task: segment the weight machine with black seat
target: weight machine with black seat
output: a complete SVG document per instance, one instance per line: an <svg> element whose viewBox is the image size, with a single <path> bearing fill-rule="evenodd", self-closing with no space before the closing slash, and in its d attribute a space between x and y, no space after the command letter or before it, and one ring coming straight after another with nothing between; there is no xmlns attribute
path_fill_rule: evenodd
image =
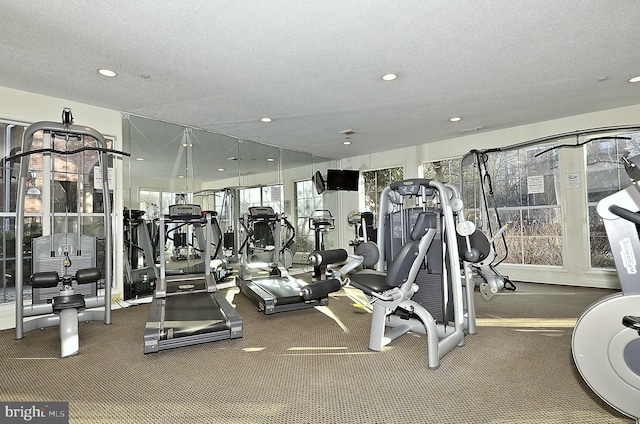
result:
<svg viewBox="0 0 640 424"><path fill-rule="evenodd" d="M236 282L242 293L248 298L266 315L283 312L310 308L328 305L328 295L340 289L340 284L335 280L326 280L309 283L290 275L281 262L281 217L270 207L250 207L248 212L240 222L245 235L244 239L239 250L240 256L240 267ZM253 240L261 249L261 255L253 254L254 258L263 261L250 263L249 258L249 251Z"/></svg>
<svg viewBox="0 0 640 424"><path fill-rule="evenodd" d="M160 250L160 277L157 282L144 334L144 353L146 354L168 349L222 340L242 337L243 325L242 319L217 286L209 266L205 266L202 274L168 276L166 272L165 257L165 249ZM202 210L199 205L181 204L169 206L169 214L160 218L161 227L168 223L189 225L202 230L205 258L210 258L210 238L213 232L212 226L213 214ZM164 246L164 232L160 232L160 246Z"/></svg>
<svg viewBox="0 0 640 424"><path fill-rule="evenodd" d="M10 159L21 158L17 197L15 250L16 256L16 339L23 338L25 332L52 326L59 326L61 345L61 358L79 353L78 322L83 321L99 320L111 324L112 254L111 201L107 175L107 166L110 154L129 155L109 148L102 134L91 128L74 125L71 110L65 107L62 116L62 123L44 121L31 124L24 132L21 152ZM31 155L41 154L43 181L43 197L47 200L55 201L53 182L61 182L65 192L64 232L56 232L55 213L50 214L50 223L43 218L43 236L33 240L32 302L26 306L23 297L23 281L24 271L23 252L26 191ZM97 237L81 234L83 226L82 213L91 206L95 209L98 202L103 216L104 246L104 276L96 266L99 253L97 249ZM94 180L94 187L83 172L85 156L82 152L97 156L97 167L102 176L101 184ZM68 215L71 210L77 214L76 233L69 232L70 222ZM35 133L42 134L42 148L33 147ZM98 290L98 282L103 276L104 282L103 290ZM67 158L72 155L74 159L70 164L69 159L61 160L60 156ZM93 197L93 204L83 203Z"/></svg>
<svg viewBox="0 0 640 424"><path fill-rule="evenodd" d="M451 191L442 182L426 179L414 179L395 182L384 189L381 196L378 235L380 254L375 271L366 269L353 273L350 278L350 285L363 291L373 309L369 345L369 349L379 351L395 339L411 331L427 335L428 366L432 369L438 368L440 359L455 347L464 345L465 321L475 322L475 316L466 316L474 313L473 306L465 308L465 302L473 295L465 294L461 279L454 213L450 199ZM388 202L391 192L397 205L414 198L424 206L394 211L392 202ZM427 199L435 197L439 200L438 209L426 207ZM401 238L399 244L395 237Z"/></svg>
<svg viewBox="0 0 640 424"><path fill-rule="evenodd" d="M632 182L630 186L600 200L597 205L597 214L602 217L621 287L621 292L605 297L591 305L578 320L574 328L572 339L572 349L574 362L584 380L597 395L614 408L640 422L640 281L638 277L638 265L640 261L640 155L631 157L627 151L621 160Z"/></svg>

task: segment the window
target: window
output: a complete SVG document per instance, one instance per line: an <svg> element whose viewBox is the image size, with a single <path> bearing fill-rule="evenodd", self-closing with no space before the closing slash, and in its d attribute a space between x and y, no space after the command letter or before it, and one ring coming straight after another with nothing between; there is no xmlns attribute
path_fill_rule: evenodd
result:
<svg viewBox="0 0 640 424"><path fill-rule="evenodd" d="M362 209L360 212L373 212L375 218L376 220L379 207L380 198L383 190L392 183L403 179L403 171L402 167L396 167L392 168L360 172L364 182L364 193Z"/></svg>
<svg viewBox="0 0 640 424"><path fill-rule="evenodd" d="M551 145L540 145L520 149L488 154L488 167L493 173L492 187L494 194L493 215L490 219L496 231L499 229L497 217L503 225L508 223L509 229L504 233L507 241L508 255L504 262L515 264L562 266L562 251L563 245L562 228L562 211L557 199L558 169L558 149L548 150ZM500 244L496 243L496 248L501 255Z"/></svg>
<svg viewBox="0 0 640 424"><path fill-rule="evenodd" d="M29 299L31 295L29 277L32 269L31 256L31 240L43 234L43 214L50 221L53 232L77 232L79 228L82 233L98 237L97 267L103 267L104 256L101 252L104 245L104 220L101 212L103 195L101 188L94 186L94 170L97 164L98 154L94 151L86 151L80 154L68 155L54 155L51 165L51 178L43 175L44 154L34 154L30 156L25 199L24 270L23 276L24 299ZM15 302L15 282L13 278L15 270L15 223L18 175L20 167L20 160L10 161L6 159L20 152L26 125L0 122L0 148L4 156L0 162L0 184L2 191L0 198L0 233L3 237L0 242L2 275L2 291L0 295L0 303ZM52 147L61 150L73 150L83 146L96 146L96 141L89 136L81 139L72 138L66 141L60 138L52 139ZM44 179L50 182L50 204L43 204L42 200ZM33 135L32 149L43 148L43 134L39 132ZM82 212L80 220L78 212Z"/></svg>
<svg viewBox="0 0 640 424"><path fill-rule="evenodd" d="M0 184L2 191L0 198L0 237L0 264L2 275L2 290L0 294L0 303L15 302L15 282L13 277L15 270L15 217L17 193L17 183L20 165L20 160L8 161L7 158L21 152L21 142L26 126L0 122L0 147L3 157L0 163ZM32 238L42 236L42 216L34 217L25 212L24 259L24 275L25 299L29 299L31 295L29 288L29 279L31 267L30 247ZM37 193L41 193L41 171L34 170L27 184L27 189L31 189L32 194L27 197L25 208L29 211L37 212L41 211L41 201Z"/></svg>
<svg viewBox="0 0 640 424"><path fill-rule="evenodd" d="M480 175L481 169L476 160L466 160L460 169L460 159L453 159L423 164L423 176L445 182L451 182L462 190L466 218L476 223L479 229L488 234L495 234L503 224L509 224L505 234L506 245L496 240L496 251L498 260L503 259L506 263L521 264L562 266L562 232L561 209L558 203L556 189L558 182L558 151L553 149L543 153L552 145L542 145L532 147L488 153L480 156L487 171L484 176ZM484 198L480 183L484 181L487 207L490 215L485 214L482 202Z"/></svg>
<svg viewBox="0 0 640 424"><path fill-rule="evenodd" d="M139 206L141 210L145 211L145 219L150 220L159 218L161 215L165 215L169 213L169 205L182 204L191 202L191 195L187 195L183 193L167 192L156 190L139 189Z"/></svg>
<svg viewBox="0 0 640 424"><path fill-rule="evenodd" d="M456 158L457 159L442 160L423 164L423 178L431 179L445 183L447 182L458 186L460 178L460 159Z"/></svg>
<svg viewBox="0 0 640 424"><path fill-rule="evenodd" d="M640 154L640 132L621 134L617 136L599 137L593 141L585 144L584 151L586 163L586 192L588 208L590 256L590 263L592 268L615 269L615 266L606 232L602 220L596 210L597 203L605 197L629 186L631 182L620 160L625 152L629 152L631 156Z"/></svg>
<svg viewBox="0 0 640 424"><path fill-rule="evenodd" d="M281 201L282 185L278 184L277 185L246 188L239 189L240 201L240 213L242 214L248 211L249 207L256 206L268 206L272 207L275 213L282 213L282 203Z"/></svg>

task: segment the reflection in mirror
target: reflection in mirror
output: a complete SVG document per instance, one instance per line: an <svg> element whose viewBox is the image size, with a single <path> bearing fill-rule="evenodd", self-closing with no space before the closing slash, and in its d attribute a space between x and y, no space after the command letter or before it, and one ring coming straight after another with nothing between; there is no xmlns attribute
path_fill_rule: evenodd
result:
<svg viewBox="0 0 640 424"><path fill-rule="evenodd" d="M283 202L282 183L280 173L280 149L275 147L244 140L240 140L238 161L240 181L239 180L240 214L245 213L252 206L271 206L276 213L283 213Z"/></svg>
<svg viewBox="0 0 640 424"><path fill-rule="evenodd" d="M344 247L338 245L338 234L344 229L343 222L346 222L346 217L342 217L338 216L338 192L334 191L324 191L320 194L315 182L312 178L318 171L326 181L327 169L332 169L337 167L337 161L330 159L314 156L312 169L307 180L305 182L305 189L306 197L314 201L306 204L300 202L297 206L299 210L303 210L308 214L307 220L306 237L307 244L312 247L310 251L314 250L319 245L321 240L325 249L332 249ZM313 218L325 216L330 213L336 225L330 226L323 225ZM314 211L325 211L322 213L314 213Z"/></svg>
<svg viewBox="0 0 640 424"><path fill-rule="evenodd" d="M199 204L203 210L215 210L221 230L225 257L232 263L238 260L238 247L240 243L239 219L249 206L272 206L275 212L285 215L295 228L297 251L312 251L314 246L314 232L310 228L309 219L315 209L329 208L336 212L337 198L335 193L317 194L311 177L317 169L325 175L327 168L336 168L336 161L263 144L131 115L123 115L124 149L131 153L131 159L124 163L126 183L125 206L130 209L143 211L142 222L148 229L153 258L148 260L134 255L127 255L131 270L151 266L159 256L158 235L159 231L158 218L167 213L169 205L182 202ZM140 242L137 230L125 234L125 247ZM165 250L167 259L172 259L172 240L168 240ZM186 253L187 261L195 261L196 252ZM328 245L334 246L335 237L327 235ZM187 245L195 239L187 233L186 238ZM133 230L134 224L130 223L128 228Z"/></svg>

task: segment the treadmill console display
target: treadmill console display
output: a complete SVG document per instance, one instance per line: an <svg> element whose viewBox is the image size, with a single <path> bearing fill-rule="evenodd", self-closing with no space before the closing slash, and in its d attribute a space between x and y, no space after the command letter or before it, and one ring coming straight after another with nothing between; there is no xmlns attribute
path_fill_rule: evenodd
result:
<svg viewBox="0 0 640 424"><path fill-rule="evenodd" d="M273 220L277 218L277 217L272 207L249 207L249 215L252 221L261 220Z"/></svg>
<svg viewBox="0 0 640 424"><path fill-rule="evenodd" d="M169 206L169 218L177 220L186 220L200 218L202 214L201 206L193 204L181 204L177 205L173 205Z"/></svg>

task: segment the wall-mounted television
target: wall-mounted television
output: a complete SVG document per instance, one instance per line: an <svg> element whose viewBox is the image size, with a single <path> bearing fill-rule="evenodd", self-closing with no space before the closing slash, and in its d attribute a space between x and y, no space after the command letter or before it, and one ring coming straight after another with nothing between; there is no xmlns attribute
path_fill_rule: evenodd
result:
<svg viewBox="0 0 640 424"><path fill-rule="evenodd" d="M318 194L321 194L325 191L326 187L325 181L320 171L316 171L316 173L312 176L312 180L315 186L316 190Z"/></svg>
<svg viewBox="0 0 640 424"><path fill-rule="evenodd" d="M327 169L326 185L326 189L331 190L354 191L358 191L359 171L357 170L347 170Z"/></svg>

